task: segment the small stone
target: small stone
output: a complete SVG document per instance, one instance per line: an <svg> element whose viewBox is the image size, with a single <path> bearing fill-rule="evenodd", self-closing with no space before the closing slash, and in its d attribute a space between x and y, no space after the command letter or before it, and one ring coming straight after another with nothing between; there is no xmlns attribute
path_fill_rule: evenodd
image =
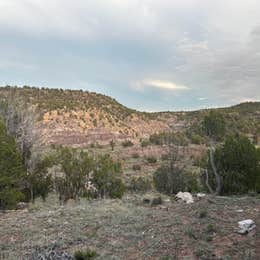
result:
<svg viewBox="0 0 260 260"><path fill-rule="evenodd" d="M206 194L204 193L197 193L197 197L200 198L202 198L206 196Z"/></svg>
<svg viewBox="0 0 260 260"><path fill-rule="evenodd" d="M239 230L237 232L240 234L246 234L253 230L255 227L256 229L256 226L253 220L249 219L245 219L247 220L240 221L238 222L239 228Z"/></svg>
<svg viewBox="0 0 260 260"><path fill-rule="evenodd" d="M170 209L166 206L161 205L160 204L159 209L167 211Z"/></svg>
<svg viewBox="0 0 260 260"><path fill-rule="evenodd" d="M24 202L19 202L17 205L17 209L20 210L26 209L28 206L28 204Z"/></svg>

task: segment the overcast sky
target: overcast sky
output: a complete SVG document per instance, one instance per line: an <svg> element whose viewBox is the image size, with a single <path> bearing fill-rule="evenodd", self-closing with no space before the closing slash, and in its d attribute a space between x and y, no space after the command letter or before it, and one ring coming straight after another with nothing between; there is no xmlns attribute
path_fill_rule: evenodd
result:
<svg viewBox="0 0 260 260"><path fill-rule="evenodd" d="M0 0L0 85L27 85L79 89L98 92L112 96L122 103L132 108L149 111L192 109L230 105L249 100L260 100L260 0L124 0Z"/></svg>

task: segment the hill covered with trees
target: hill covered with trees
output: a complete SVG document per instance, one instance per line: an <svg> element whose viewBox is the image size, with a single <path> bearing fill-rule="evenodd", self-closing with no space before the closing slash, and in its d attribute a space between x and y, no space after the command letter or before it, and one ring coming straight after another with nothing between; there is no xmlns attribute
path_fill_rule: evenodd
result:
<svg viewBox="0 0 260 260"><path fill-rule="evenodd" d="M92 143L108 144L111 140L120 141L131 139L135 141L148 138L153 134L171 133L171 132L184 134L185 139L189 142L199 143L204 142L204 136L200 127L203 117L210 111L205 109L191 112L168 112L152 113L140 112L123 106L114 99L104 95L80 90L70 90L27 87L20 88L7 86L0 88L0 105L2 116L9 122L7 128L13 128L18 127L19 122L18 118L33 121L38 130L41 130L41 136L45 136L45 140L51 144L63 144L81 146L88 145ZM220 108L216 110L221 111L227 123L227 128L231 132L238 132L246 135L253 139L257 144L260 130L260 102L249 102L227 108Z"/></svg>

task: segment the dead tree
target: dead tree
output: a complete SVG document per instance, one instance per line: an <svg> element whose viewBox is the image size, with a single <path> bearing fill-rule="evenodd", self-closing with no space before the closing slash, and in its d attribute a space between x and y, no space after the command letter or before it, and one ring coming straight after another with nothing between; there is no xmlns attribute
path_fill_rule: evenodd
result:
<svg viewBox="0 0 260 260"><path fill-rule="evenodd" d="M213 172L216 183L215 193L220 195L222 188L222 182L221 177L217 169L215 162L215 151L216 141L219 141L224 136L225 132L225 122L223 116L219 113L215 111L210 111L210 113L204 117L203 124L204 129L209 139L209 161L211 168ZM210 186L208 180L209 180L208 171L206 171L206 176L207 184L206 184L210 192L214 191L213 190Z"/></svg>
<svg viewBox="0 0 260 260"><path fill-rule="evenodd" d="M1 100L2 105L1 110L1 115L4 119L7 130L9 134L15 137L18 147L22 156L23 162L27 170L28 179L30 179L30 175L34 173L35 166L41 153L43 152L46 141L39 128L39 114L37 111L37 106L32 105L24 102L24 100L17 94L15 89L9 88L5 95ZM27 182L28 189L30 189L32 199L34 198L33 189Z"/></svg>

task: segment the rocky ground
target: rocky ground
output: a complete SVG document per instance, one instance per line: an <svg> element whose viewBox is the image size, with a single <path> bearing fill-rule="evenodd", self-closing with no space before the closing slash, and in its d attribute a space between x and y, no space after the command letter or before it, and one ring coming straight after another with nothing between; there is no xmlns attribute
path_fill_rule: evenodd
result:
<svg viewBox="0 0 260 260"><path fill-rule="evenodd" d="M163 205L151 206L142 201L149 195L140 195L128 194L121 200L96 200L90 201L82 200L78 203L70 202L64 206L60 206L56 196L51 194L45 203L39 200L34 204L29 205L28 209L0 213L0 259L37 259L37 252L45 253L51 249L64 255L63 259L71 259L64 257L71 255L78 249L91 249L96 251L98 259L260 259L259 249L260 245L260 197L222 197L208 196L196 200L191 204L186 204L181 201L176 201L168 197L163 197ZM236 232L238 226L237 222L249 218L255 220L257 228L245 235L241 235Z"/></svg>

